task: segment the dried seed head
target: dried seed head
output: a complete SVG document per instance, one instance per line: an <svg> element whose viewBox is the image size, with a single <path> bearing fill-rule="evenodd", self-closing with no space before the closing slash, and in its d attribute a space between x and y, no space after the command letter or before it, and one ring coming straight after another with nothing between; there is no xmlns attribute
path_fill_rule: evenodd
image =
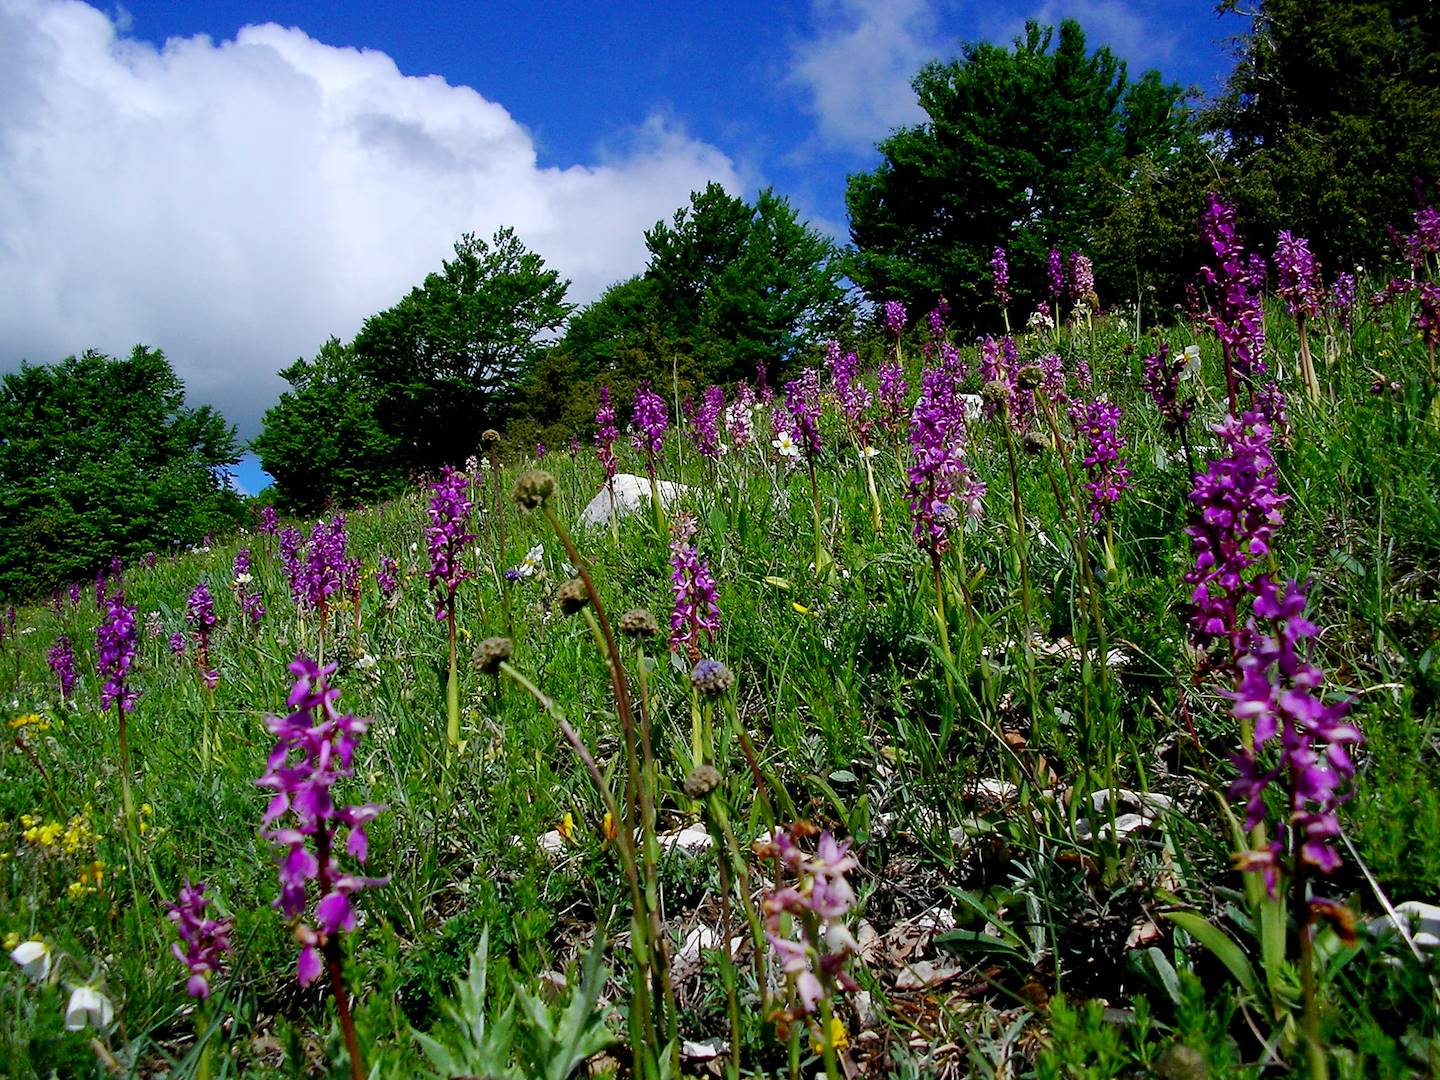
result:
<svg viewBox="0 0 1440 1080"><path fill-rule="evenodd" d="M1031 364L1021 368L1017 376L1017 383L1021 388L1031 390L1038 389L1043 385L1045 378L1044 371L1037 365Z"/></svg>
<svg viewBox="0 0 1440 1080"><path fill-rule="evenodd" d="M485 674L496 674L501 663L509 659L513 653L513 644L510 638L503 637L490 637L481 641L472 655L472 663L476 670Z"/></svg>
<svg viewBox="0 0 1440 1080"><path fill-rule="evenodd" d="M721 775L714 767L702 764L693 769L683 782L683 790L686 796L693 799L700 799L709 795L719 787L721 780Z"/></svg>
<svg viewBox="0 0 1440 1080"><path fill-rule="evenodd" d="M576 614L590 603L590 595L582 579L574 578L563 582L558 588L556 594L556 603L562 613L567 616Z"/></svg>
<svg viewBox="0 0 1440 1080"><path fill-rule="evenodd" d="M487 448L491 448L499 442L500 438L499 432L492 428L482 432L481 437L481 445Z"/></svg>
<svg viewBox="0 0 1440 1080"><path fill-rule="evenodd" d="M1039 454L1051 449L1051 442L1049 437L1044 433L1032 431L1026 434L1022 444L1025 452L1031 454Z"/></svg>
<svg viewBox="0 0 1440 1080"><path fill-rule="evenodd" d="M709 658L698 661L690 675L690 680L693 688L702 695L719 695L727 691L734 683L733 673L721 662Z"/></svg>
<svg viewBox="0 0 1440 1080"><path fill-rule="evenodd" d="M650 637L658 635L659 627L654 615L648 609L636 608L625 612L620 618L618 626L620 634L633 638Z"/></svg>
<svg viewBox="0 0 1440 1080"><path fill-rule="evenodd" d="M554 478L549 473L539 470L529 470L521 475L516 482L512 491L512 498L521 509L533 510L543 508L553 496L555 487Z"/></svg>
<svg viewBox="0 0 1440 1080"><path fill-rule="evenodd" d="M981 396L985 402L998 407L1007 405L1010 397L1010 388L1007 382L1001 379L994 379L985 383L981 389Z"/></svg>

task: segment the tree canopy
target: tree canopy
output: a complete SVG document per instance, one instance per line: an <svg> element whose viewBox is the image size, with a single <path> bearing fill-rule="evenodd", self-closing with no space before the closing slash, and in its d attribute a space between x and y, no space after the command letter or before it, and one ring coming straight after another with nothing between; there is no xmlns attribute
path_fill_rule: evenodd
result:
<svg viewBox="0 0 1440 1080"><path fill-rule="evenodd" d="M317 512L332 498L351 503L378 498L393 493L405 479L395 456L395 439L381 429L378 420L380 389L358 371L353 348L331 338L310 362L300 359L279 374L292 386L264 416L262 433L251 443L264 469L275 479L277 505L296 514Z"/></svg>
<svg viewBox="0 0 1440 1080"><path fill-rule="evenodd" d="M1440 179L1440 7L1431 0L1261 0L1240 43L1238 62L1221 97L1205 112L1205 126L1220 139L1228 160L1240 173L1233 193L1255 236L1273 236L1281 228L1309 237L1312 249L1335 268L1369 260L1384 252L1386 224L1402 225L1414 209L1414 183Z"/></svg>
<svg viewBox="0 0 1440 1080"><path fill-rule="evenodd" d="M233 526L239 519L242 499L228 486L226 467L239 461L235 432L211 406L186 407L183 385L161 351L137 345L127 359L113 359L92 350L52 366L25 365L0 379L0 534L0 593L19 599L92 574L116 556L130 561L148 552L201 541L208 532Z"/></svg>
<svg viewBox="0 0 1440 1080"><path fill-rule="evenodd" d="M380 429L393 443L394 462L403 470L423 472L463 460L477 448L480 430L500 423L533 362L545 348L545 337L559 330L574 307L565 301L568 284L507 227L496 232L489 243L467 233L455 244L455 255L395 306L368 319L353 342L354 370L372 386Z"/></svg>
<svg viewBox="0 0 1440 1080"><path fill-rule="evenodd" d="M966 44L957 60L927 63L912 82L927 121L898 131L878 145L883 160L873 172L851 175L846 189L854 251L850 274L873 300L898 299L921 311L944 294L960 318L974 317L991 302L989 262L997 245L1008 249L1014 293L1022 305L1032 299L1049 249L1091 250L1099 224L1124 195L1122 181L1134 175L1138 158L1165 164L1183 142L1185 119L1178 88L1149 71L1137 83L1127 83L1126 65L1104 47L1089 53L1080 24L1065 19L1057 33L1032 21L1009 49L985 43ZM1108 268L1097 264L1097 275L1104 281Z"/></svg>
<svg viewBox="0 0 1440 1080"><path fill-rule="evenodd" d="M757 363L780 364L798 348L833 335L849 316L841 265L834 243L802 220L788 201L768 188L760 192L752 206L712 181L703 191L692 193L689 206L676 211L670 224L660 221L644 235L651 256L643 279L650 284L663 328L672 343L695 354L708 381L726 383L753 376Z"/></svg>

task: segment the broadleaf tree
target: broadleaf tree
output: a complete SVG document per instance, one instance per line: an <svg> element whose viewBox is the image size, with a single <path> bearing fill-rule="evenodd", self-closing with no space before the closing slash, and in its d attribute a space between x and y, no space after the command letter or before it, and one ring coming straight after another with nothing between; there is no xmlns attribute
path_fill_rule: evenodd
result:
<svg viewBox="0 0 1440 1080"><path fill-rule="evenodd" d="M926 121L897 131L878 145L882 160L875 170L850 176L846 193L854 248L849 273L873 300L899 299L918 312L944 294L960 318L975 321L991 306L989 261L996 246L1007 247L1017 307L1032 302L1039 292L1046 253L1052 248L1088 252L1093 246L1098 224L1123 195L1134 157L1162 154L1180 138L1184 127L1180 88L1149 74L1129 85L1125 63L1103 47L1090 53L1080 24L1065 19L1058 33L1031 20L1010 49L986 43L966 44L957 59L926 64L912 82Z"/></svg>
<svg viewBox="0 0 1440 1080"><path fill-rule="evenodd" d="M476 449L482 429L502 423L530 367L574 308L565 299L569 283L524 245L512 228L498 230L489 243L468 233L455 244L455 255L393 307L368 318L353 343L355 369L374 388L379 426L393 442L395 463L405 471L424 472L462 461Z"/></svg>
<svg viewBox="0 0 1440 1080"><path fill-rule="evenodd" d="M242 517L243 501L228 483L228 468L240 460L235 431L212 406L187 407L183 384L161 351L138 344L128 357L114 359L92 350L51 365L24 365L0 379L0 595L20 599L93 574L118 556L129 563L150 551L168 552L178 545L201 542L207 533L232 527Z"/></svg>

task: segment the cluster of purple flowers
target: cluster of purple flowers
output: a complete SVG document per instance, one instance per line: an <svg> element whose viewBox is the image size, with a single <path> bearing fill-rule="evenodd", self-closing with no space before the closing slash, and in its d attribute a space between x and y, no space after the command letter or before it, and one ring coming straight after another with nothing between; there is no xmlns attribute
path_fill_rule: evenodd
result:
<svg viewBox="0 0 1440 1080"><path fill-rule="evenodd" d="M1050 295L1054 301L1058 301L1065 293L1064 263L1062 252L1058 249L1050 249L1047 258L1047 282Z"/></svg>
<svg viewBox="0 0 1440 1080"><path fill-rule="evenodd" d="M902 366L897 361L889 361L879 367L877 375L877 388L882 425L897 439L903 429L906 413L906 400L909 388L905 379Z"/></svg>
<svg viewBox="0 0 1440 1080"><path fill-rule="evenodd" d="M1171 358L1168 343L1161 342L1158 352L1144 357L1142 380L1144 388L1151 397L1161 414L1163 430L1171 437L1180 436L1193 411L1194 399L1180 394L1180 383L1188 362L1184 354Z"/></svg>
<svg viewBox="0 0 1440 1080"><path fill-rule="evenodd" d="M397 587L398 562L389 556L381 556L375 572L375 578L382 597L388 599Z"/></svg>
<svg viewBox="0 0 1440 1080"><path fill-rule="evenodd" d="M1262 374L1265 369L1262 355L1265 337L1260 299L1265 277L1265 259L1257 254L1246 255L1244 247L1237 234L1233 209L1222 202L1217 194L1210 193L1202 220L1203 239L1215 256L1214 265L1201 268L1201 278L1218 292L1205 318L1210 328L1221 342L1227 356L1241 375L1251 376Z"/></svg>
<svg viewBox="0 0 1440 1080"><path fill-rule="evenodd" d="M971 476L965 462L963 448L964 425L963 406L956 396L954 379L942 368L927 368L922 374L921 393L913 409L910 427L911 464L908 471L908 494L912 517L912 535L917 545L937 556L948 548L950 531L959 522L961 509L971 517L978 517L986 485Z"/></svg>
<svg viewBox="0 0 1440 1080"><path fill-rule="evenodd" d="M846 875L859 866L847 841L837 841L829 831L820 834L814 855L807 854L796 842L797 837L812 835L813 826L798 822L787 830L777 830L762 854L773 857L790 872L794 883L779 885L762 899L765 933L779 965L790 982L797 999L797 1015L813 1015L822 999L840 990L850 992L859 987L845 970L849 957L858 951L858 944L845 922L857 899Z"/></svg>
<svg viewBox="0 0 1440 1080"><path fill-rule="evenodd" d="M1095 285L1092 262L1086 255L1072 252L1069 256L1069 293L1071 300L1077 303L1087 302L1095 291Z"/></svg>
<svg viewBox="0 0 1440 1080"><path fill-rule="evenodd" d="M995 299L1002 306L1008 304L1011 298L1008 290L1009 282L1009 273L1007 255L1005 248L996 246L988 265L991 269Z"/></svg>
<svg viewBox="0 0 1440 1080"><path fill-rule="evenodd" d="M1093 523L1099 523L1118 501L1123 491L1129 487L1128 480L1131 474L1127 458L1121 455L1127 444L1118 429L1123 410L1102 398L1088 402L1077 402L1072 406L1070 414L1078 433L1084 436L1087 444L1083 460L1088 476L1084 486L1090 496L1089 511Z"/></svg>
<svg viewBox="0 0 1440 1080"><path fill-rule="evenodd" d="M69 700L73 694L75 679L74 655L72 645L67 635L61 633L52 645L47 655L47 662L57 680L59 690L62 700Z"/></svg>
<svg viewBox="0 0 1440 1080"><path fill-rule="evenodd" d="M1341 272L1336 275L1332 285L1330 302L1341 324L1347 331L1351 329L1356 298L1357 281L1355 275L1347 272Z"/></svg>
<svg viewBox="0 0 1440 1080"><path fill-rule="evenodd" d="M796 444L811 462L820 453L822 446L819 425L821 406L818 372L813 367L805 367L798 379L788 381L784 388L784 401L788 419L787 427Z"/></svg>
<svg viewBox="0 0 1440 1080"><path fill-rule="evenodd" d="M260 590L248 588L252 578L250 571L250 552L248 548L241 548L237 552L233 568L233 585L238 595L243 615L248 619L253 627L258 627L266 611Z"/></svg>
<svg viewBox="0 0 1440 1080"><path fill-rule="evenodd" d="M105 616L97 627L98 672L105 679L101 693L102 712L115 704L121 714L133 711L139 692L126 685L126 678L134 661L137 637L136 624L136 608L125 605L123 591L117 591L109 600Z"/></svg>
<svg viewBox="0 0 1440 1080"><path fill-rule="evenodd" d="M331 789L337 780L352 776L355 751L369 723L337 709L338 691L326 682L335 666L322 667L301 653L288 668L297 679L288 697L290 715L266 717L267 729L278 739L257 785L275 790L261 822L267 826L288 815L289 823L264 832L265 838L286 848L279 865L280 893L274 905L288 918L299 920L306 914L308 882L316 881L319 898L314 910L315 927L297 923L296 938L301 947L298 960L298 978L303 985L312 982L322 971L320 953L340 931L353 930L356 920L350 896L360 888L384 883L384 879L369 879L342 873L335 851L340 829L346 829L345 850L361 864L368 854L367 826L383 808L373 803L337 807Z"/></svg>
<svg viewBox="0 0 1440 1080"><path fill-rule="evenodd" d="M262 534L272 536L277 534L279 530L277 513L273 506L266 505L260 509L260 530Z"/></svg>
<svg viewBox="0 0 1440 1080"><path fill-rule="evenodd" d="M849 427L864 448L868 443L872 422L867 416L867 412L874 402L874 397L859 376L859 357L854 351L842 351L837 342L831 341L827 347L827 358L837 401Z"/></svg>
<svg viewBox="0 0 1440 1080"><path fill-rule="evenodd" d="M473 504L468 499L469 484L467 476L446 465L439 479L431 485L432 493L428 510L430 522L426 534L431 564L426 574L430 585L440 591L436 601L436 618L443 621L452 611L453 597L460 584L470 576L461 563L461 555L466 544L475 537L466 530Z"/></svg>
<svg viewBox="0 0 1440 1080"><path fill-rule="evenodd" d="M712 643L721 625L717 589L707 561L701 556L693 542L697 529L694 519L688 515L680 515L675 521L670 547L671 584L674 601L670 622L669 646L673 652L684 648L692 665L700 660L699 640L703 632Z"/></svg>
<svg viewBox="0 0 1440 1080"><path fill-rule="evenodd" d="M754 435L751 418L752 411L756 403L755 394L747 384L742 381L736 393L736 399L724 410L723 417L726 434L737 451L743 450L754 441Z"/></svg>
<svg viewBox="0 0 1440 1080"><path fill-rule="evenodd" d="M1230 788L1230 798L1245 805L1247 830L1255 828L1267 816L1263 793L1278 780L1285 784L1289 805L1284 821L1294 832L1294 873L1307 866L1327 875L1340 865L1334 841L1341 835L1337 812L1355 772L1348 748L1364 741L1358 728L1345 720L1349 701L1324 702L1319 693L1325 675L1305 657L1302 644L1317 633L1316 625L1305 617L1306 588L1291 580L1282 590L1266 576L1259 579L1249 631L1250 649L1239 660L1240 681L1233 697L1232 715L1253 727L1252 741L1235 759L1238 775ZM1277 837L1267 849L1247 853L1242 859L1242 868L1263 873L1270 895L1274 895L1286 845ZM1274 764L1267 767L1260 760L1267 743L1279 739L1279 752Z"/></svg>
<svg viewBox="0 0 1440 1080"><path fill-rule="evenodd" d="M1414 215L1415 231L1404 237L1401 243L1413 268L1417 270L1423 267L1427 256L1440 251L1440 211L1429 205L1423 205ZM1423 199L1423 191L1417 195Z"/></svg>
<svg viewBox="0 0 1440 1080"><path fill-rule="evenodd" d="M663 398L654 392L649 381L645 380L637 387L632 415L632 441L636 449L646 454L648 472L651 477L655 477L655 457L662 449L664 436L669 426L669 413Z"/></svg>
<svg viewBox="0 0 1440 1080"><path fill-rule="evenodd" d="M607 481L612 480L616 473L616 460L613 447L619 436L619 431L615 425L616 413L611 401L609 386L601 386L599 392L599 404L595 417L596 427L595 442L597 457L604 470Z"/></svg>
<svg viewBox="0 0 1440 1080"><path fill-rule="evenodd" d="M168 905L167 916L174 922L185 947L175 942L171 947L174 955L188 970L187 992L191 997L206 999L210 994L210 978L219 972L223 956L231 950L230 934L233 928L231 919L212 919L205 912L211 901L205 895L204 882L192 886L187 880L181 888L176 904Z"/></svg>
<svg viewBox="0 0 1440 1080"><path fill-rule="evenodd" d="M197 640L197 661L207 684L212 690L218 681L218 671L210 667L209 638L218 622L214 612L213 600L206 583L202 581L195 586L188 598L186 619Z"/></svg>
<svg viewBox="0 0 1440 1080"><path fill-rule="evenodd" d="M1279 234L1273 259L1277 272L1277 293L1285 301L1287 310L1292 315L1301 315L1312 319L1318 316L1323 307L1323 292L1317 263L1305 238L1294 236L1289 230L1282 230Z"/></svg>
<svg viewBox="0 0 1440 1080"><path fill-rule="evenodd" d="M946 332L946 327L951 311L951 306L947 298L942 295L937 300L936 305L929 313L927 317L928 325L932 338L938 340L943 338Z"/></svg>
<svg viewBox="0 0 1440 1080"><path fill-rule="evenodd" d="M720 439L720 421L725 408L725 392L719 385L711 385L704 392L700 406L691 413L691 438L698 452L702 457L713 460L721 456L724 449Z"/></svg>
<svg viewBox="0 0 1440 1080"><path fill-rule="evenodd" d="M883 306L883 316L887 330L898 338L903 333L908 320L904 304L897 300L886 300Z"/></svg>
<svg viewBox="0 0 1440 1080"><path fill-rule="evenodd" d="M1212 429L1226 452L1209 463L1205 473L1196 475L1190 498L1198 513L1187 528L1195 558L1195 566L1184 574L1184 581L1191 586L1191 629L1196 643L1204 649L1219 639L1230 645L1230 662L1245 653L1249 639L1240 609L1242 599L1253 592L1254 586L1248 575L1270 552L1274 532L1284 521L1282 510L1289 497L1280 491L1271 448L1272 429L1259 412L1247 412L1241 420L1231 416Z"/></svg>
<svg viewBox="0 0 1440 1080"><path fill-rule="evenodd" d="M183 656L186 650L186 639L183 632L177 631L168 638L168 646L173 656Z"/></svg>

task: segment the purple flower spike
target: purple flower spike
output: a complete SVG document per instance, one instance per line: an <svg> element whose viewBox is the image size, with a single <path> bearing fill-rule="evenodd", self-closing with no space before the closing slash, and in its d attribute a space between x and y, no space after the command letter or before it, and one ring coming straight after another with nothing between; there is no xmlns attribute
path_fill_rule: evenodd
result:
<svg viewBox="0 0 1440 1080"><path fill-rule="evenodd" d="M1057 249L1050 249L1047 258L1047 282L1050 295L1057 302L1064 294L1065 290L1064 265L1062 253Z"/></svg>
<svg viewBox="0 0 1440 1080"><path fill-rule="evenodd" d="M1306 587L1290 580L1282 592L1268 576L1258 579L1253 618L1249 621L1250 650L1239 660L1240 684L1232 694L1232 714L1253 732L1252 740L1235 758L1238 774L1230 789L1231 799L1244 806L1246 829L1254 829L1265 818L1264 790L1278 781L1286 787L1289 807L1281 826L1289 825L1295 837L1293 875L1308 868L1328 875L1341 864L1335 841L1340 837L1338 806L1348 798L1355 771L1349 748L1364 742L1360 729L1345 720L1349 701L1324 702L1319 693L1325 679L1322 671L1308 661L1302 644L1317 633L1316 625L1305 617ZM1276 891L1284 847L1278 840L1269 848L1242 855L1242 868L1262 872L1272 896ZM1278 757L1272 767L1262 764L1260 758L1271 741L1279 741Z"/></svg>
<svg viewBox="0 0 1440 1080"><path fill-rule="evenodd" d="M137 636L136 625L136 609L125 605L122 592L117 591L109 601L105 617L97 628L98 671L105 680L101 694L102 711L115 704L121 714L133 711L139 692L126 686L126 679L134 660Z"/></svg>
<svg viewBox="0 0 1440 1080"><path fill-rule="evenodd" d="M61 634L57 638L49 651L47 658L48 663L57 680L61 698L68 701L73 695L75 678L74 657L73 648L67 635Z"/></svg>
<svg viewBox="0 0 1440 1080"><path fill-rule="evenodd" d="M694 519L686 514L676 518L671 545L671 582L674 604L671 617L669 643L672 651L685 650L693 666L700 660L699 641L703 633L712 643L721 625L717 589L707 561L701 556L693 542L697 529Z"/></svg>
<svg viewBox="0 0 1440 1080"><path fill-rule="evenodd" d="M655 474L655 456L662 451L664 436L669 426L669 414L664 399L653 391L649 380L644 380L637 389L632 416L633 433L632 438L633 446L647 455L647 468L652 479Z"/></svg>
<svg viewBox="0 0 1440 1080"><path fill-rule="evenodd" d="M232 949L229 936L233 928L231 919L218 920L207 917L206 912L210 900L204 896L205 886L202 882L192 887L187 880L180 890L177 902L168 906L167 915L176 925L177 932L185 945L184 950L179 943L172 944L172 953L190 972L186 990L190 996L201 999L209 998L210 978L219 973L222 957Z"/></svg>
<svg viewBox="0 0 1440 1080"><path fill-rule="evenodd" d="M460 584L470 576L461 564L461 555L466 544L475 537L465 529L473 506L468 499L469 483L464 474L446 465L442 471L441 478L433 484L429 510L430 524L426 531L431 564L426 577L439 594L436 601L436 619L445 620L450 612L454 595Z"/></svg>
<svg viewBox="0 0 1440 1080"><path fill-rule="evenodd" d="M1173 359L1169 357L1169 344L1162 343L1158 352L1144 358L1143 385L1161 413L1163 430L1172 438L1181 434L1194 409L1194 400L1188 396L1182 397L1180 393L1180 383L1192 363L1198 363L1198 346L1193 354L1182 353Z"/></svg>
<svg viewBox="0 0 1440 1080"><path fill-rule="evenodd" d="M260 515L260 527L262 534L272 536L278 534L278 516L273 506L268 505L261 508Z"/></svg>
<svg viewBox="0 0 1440 1080"><path fill-rule="evenodd" d="M907 314L904 306L899 300L887 300L884 305L884 319L887 330L892 334L898 336L903 333L907 322Z"/></svg>
<svg viewBox="0 0 1440 1080"><path fill-rule="evenodd" d="M1265 276L1264 259L1256 254L1247 258L1236 230L1233 210L1211 192L1202 221L1203 238L1214 255L1214 265L1201 268L1201 278L1217 293L1204 317L1239 374L1247 376L1262 375L1266 369L1262 356L1265 334L1260 298Z"/></svg>
<svg viewBox="0 0 1440 1080"><path fill-rule="evenodd" d="M725 408L725 392L719 385L711 385L704 393L701 404L691 417L691 438L700 456L713 460L719 458L724 450L720 440L720 420Z"/></svg>
<svg viewBox="0 0 1440 1080"><path fill-rule="evenodd" d="M992 276L995 299L1002 306L1008 304L1011 298L1008 290L1009 282L1009 273L1006 248L996 246L994 250L989 266L992 272Z"/></svg>
<svg viewBox="0 0 1440 1080"><path fill-rule="evenodd" d="M1288 230L1280 231L1273 260L1278 271L1277 293L1285 302L1290 315L1302 315L1314 319L1322 309L1322 292L1317 263L1309 249L1307 239L1293 236Z"/></svg>
<svg viewBox="0 0 1440 1080"><path fill-rule="evenodd" d="M1090 494L1089 510L1092 522L1099 523L1119 500L1121 493L1129 487L1128 480L1131 474L1127 459L1120 455L1127 445L1119 430L1121 409L1102 398L1088 403L1077 402L1071 409L1071 417L1079 434L1086 438L1087 450L1083 461L1089 477L1083 486Z"/></svg>
<svg viewBox="0 0 1440 1080"><path fill-rule="evenodd" d="M1259 412L1249 412L1241 421L1232 416L1212 430L1228 453L1210 462L1205 473L1196 475L1190 498L1197 512L1187 529L1196 561L1183 578L1191 587L1191 629L1195 642L1204 649L1219 639L1229 644L1231 662L1246 652L1249 635L1241 619L1240 602L1254 588L1248 573L1270 553L1274 531L1284 522L1282 510L1289 497L1280 491L1271 448L1272 429Z"/></svg>
<svg viewBox="0 0 1440 1080"><path fill-rule="evenodd" d="M620 434L616 426L616 413L611 401L609 386L601 386L599 393L599 404L595 419L597 428L595 438L597 457L604 470L607 481L612 480L616 473L616 460L613 448Z"/></svg>
<svg viewBox="0 0 1440 1080"><path fill-rule="evenodd" d="M342 873L337 856L340 829L346 830L344 848L358 862L364 862L368 853L367 825L384 809L372 803L337 807L331 795L335 781L352 776L355 752L369 722L337 710L338 691L326 681L334 666L322 667L300 653L288 669L297 677L287 702L294 711L285 717L267 716L266 726L278 741L257 784L275 791L262 819L263 825L284 821L262 835L285 848L278 865L280 892L274 904L286 917L297 920L296 937L301 946L297 976L306 985L321 973L320 953L331 946L337 933L354 928L354 914L350 896L361 888L387 883L388 879L370 879ZM308 882L316 881L318 898L314 914L318 929L303 922L308 903Z"/></svg>
<svg viewBox="0 0 1440 1080"><path fill-rule="evenodd" d="M1071 300L1077 303L1085 302L1095 291L1095 283L1091 260L1083 254L1071 253L1069 257L1069 293Z"/></svg>
<svg viewBox="0 0 1440 1080"><path fill-rule="evenodd" d="M915 404L910 425L911 466L908 471L908 495L913 518L912 534L916 544L936 557L948 549L950 531L961 522L961 515L978 517L986 485L972 478L965 462L963 447L964 428L963 405L956 396L954 377L942 368L928 368L923 372L920 396Z"/></svg>
<svg viewBox="0 0 1440 1080"><path fill-rule="evenodd" d="M785 383L785 405L789 418L788 431L810 461L821 452L822 445L819 429L820 405L820 394L818 374L814 368L806 367L799 378Z"/></svg>

